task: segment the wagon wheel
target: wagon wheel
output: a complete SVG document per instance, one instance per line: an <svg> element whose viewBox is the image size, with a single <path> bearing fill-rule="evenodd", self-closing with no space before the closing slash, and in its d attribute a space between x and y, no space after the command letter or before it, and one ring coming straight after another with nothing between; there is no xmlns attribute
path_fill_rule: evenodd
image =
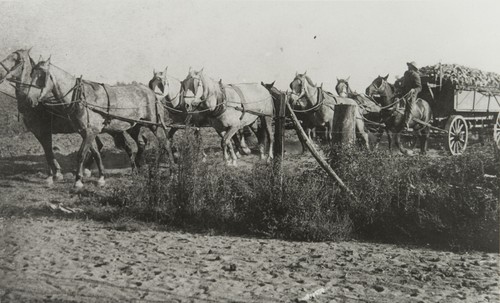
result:
<svg viewBox="0 0 500 303"><path fill-rule="evenodd" d="M495 142L498 149L500 149L500 111L497 115L496 120L494 126L494 134L493 132L494 138L494 142Z"/></svg>
<svg viewBox="0 0 500 303"><path fill-rule="evenodd" d="M445 127L445 130L448 131L447 140L448 151L453 155L457 155L462 154L465 150L467 145L468 139L468 127L467 123L463 117L458 115L452 115L448 120Z"/></svg>

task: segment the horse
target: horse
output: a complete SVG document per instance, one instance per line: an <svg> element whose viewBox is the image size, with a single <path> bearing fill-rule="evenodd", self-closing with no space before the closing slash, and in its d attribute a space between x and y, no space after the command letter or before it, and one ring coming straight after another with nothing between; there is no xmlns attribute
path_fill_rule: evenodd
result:
<svg viewBox="0 0 500 303"><path fill-rule="evenodd" d="M155 94L146 86L137 84L121 86L110 86L84 80L73 76L61 69L51 64L50 58L46 61L42 61L33 67L31 75L32 80L28 91L27 98L33 108L41 104L46 106L50 105L62 115L68 118L83 139L77 155L77 169L75 183L77 189L83 187L82 176L84 157L90 150L97 161L99 173L98 185L103 186L105 182L104 177L104 169L99 151L94 148L94 139L100 133L104 132L112 134L128 130L139 134L142 127L147 126L164 146L168 153L170 163L174 163L169 141L165 135L161 136L159 125L163 125L163 111L158 109ZM41 89L30 89L35 86ZM49 98L51 92L53 97Z"/></svg>
<svg viewBox="0 0 500 303"><path fill-rule="evenodd" d="M154 91L156 95L160 98L163 105L168 112L169 116L174 124L186 125L188 124L197 127L205 127L211 125L207 116L194 113L188 113L183 102L181 102L180 94L181 88L181 81L167 74L168 66L162 71L153 70L153 76L148 85L150 89ZM238 148L245 155L249 155L251 151L245 142L243 134L241 134L240 139L236 136L233 137L233 141ZM174 134L180 128L172 127L166 137L172 142ZM199 142L201 142L200 131L196 129L195 134ZM202 151L204 160L206 157L206 153Z"/></svg>
<svg viewBox="0 0 500 303"><path fill-rule="evenodd" d="M365 130L365 125L358 105L356 101L348 98L338 97L333 96L331 93L324 91L321 87L317 87L305 72L301 74L296 73L295 77L290 84L292 94L296 96L292 101L292 106L295 111L304 113L306 126L326 126L325 139L328 141L332 140L333 135L334 104L349 104L355 106L356 131L362 138L367 149L370 149L368 135Z"/></svg>
<svg viewBox="0 0 500 303"><path fill-rule="evenodd" d="M346 79L341 79L337 78L337 83L335 87L336 92L339 96L352 99L356 101L360 107L368 129L371 131L369 132L377 133L377 139L375 145L375 149L381 140L383 134L386 128L380 127L382 122L380 114L381 108L380 104L373 98L369 97L365 94L361 94L356 92L352 90L348 82L350 77Z"/></svg>
<svg viewBox="0 0 500 303"><path fill-rule="evenodd" d="M366 89L366 95L371 96L377 95L382 105L381 118L385 125L386 131L394 133L394 139L396 146L403 154L408 155L412 152L404 148L400 141L400 135L404 128L404 118L405 96L401 98L396 98L399 94L395 85L387 82L388 75L384 77L378 76ZM418 97L410 114L412 118L418 119L427 124L432 120L432 112L429 103ZM420 142L421 153L426 155L427 147L427 143L430 133L430 128L426 125L418 122L411 118L410 125ZM391 136L389 133L389 149L392 150L391 145Z"/></svg>
<svg viewBox="0 0 500 303"><path fill-rule="evenodd" d="M231 84L225 85L208 77L203 73L203 69L199 71L195 71L190 69L187 76L182 82L182 97L186 105L187 111L191 113L198 113L208 118L212 127L222 136L221 144L223 151L223 158L227 165L237 165L237 158L230 140L239 130L256 122L260 118L261 129L265 131L259 131L259 148L261 159L265 159L265 143L266 135L269 140L269 146L267 160L270 161L273 156L273 146L274 140L273 136L272 121L274 110L272 98L269 92L263 87L257 83ZM231 156L232 161L229 159L228 150Z"/></svg>
<svg viewBox="0 0 500 303"><path fill-rule="evenodd" d="M26 50L20 49L10 54L0 62L0 84L5 80L10 81L15 83L15 93L19 111L22 115L23 122L28 130L32 133L42 146L49 169L49 176L46 180L48 185L52 185L54 181L59 181L63 179L63 175L61 172L61 167L55 158L52 143L52 134L65 134L76 133L70 122L66 117L58 115L46 107L41 104L33 108L27 104L26 96L28 89L28 85L31 81L31 74L32 68L35 64L33 60L29 55L30 49ZM125 149L133 165L137 148L127 133L118 133L113 136L116 146ZM89 177L91 173L90 167L94 159L92 157L88 157L84 165L85 169L84 174ZM96 137L96 143L98 150L102 149L103 145L99 137Z"/></svg>

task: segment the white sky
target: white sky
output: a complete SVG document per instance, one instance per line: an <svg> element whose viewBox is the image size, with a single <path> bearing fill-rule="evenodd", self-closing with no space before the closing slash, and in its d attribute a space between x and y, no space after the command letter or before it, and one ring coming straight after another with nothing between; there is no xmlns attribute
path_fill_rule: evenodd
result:
<svg viewBox="0 0 500 303"><path fill-rule="evenodd" d="M296 72L307 72L315 82L324 84L325 89L333 91L336 79L350 76L351 87L362 92L376 76L389 74L392 81L395 75L402 75L406 69L406 62L415 60L420 66L438 63L456 63L489 71L500 72L500 1L321 1L202 1L198 0L168 1L133 1L0 1L0 59L19 48L34 47L32 53L35 60L41 55L45 58L52 54L52 62L71 73L91 80L113 84L117 81L136 81L146 83L151 77L153 68L161 69L168 65L170 74L180 79L184 79L190 65L197 69L204 67L207 74L228 83L274 81L279 88L287 89Z"/></svg>

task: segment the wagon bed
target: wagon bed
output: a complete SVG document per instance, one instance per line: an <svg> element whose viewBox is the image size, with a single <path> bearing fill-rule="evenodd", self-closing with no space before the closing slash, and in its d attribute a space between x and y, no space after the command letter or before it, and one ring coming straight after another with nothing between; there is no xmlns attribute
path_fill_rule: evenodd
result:
<svg viewBox="0 0 500 303"><path fill-rule="evenodd" d="M449 152L454 155L463 153L467 146L470 133L475 131L482 138L488 133L492 133L492 137L495 143L500 147L500 84L496 81L500 78L497 74L481 72L477 70L464 68L457 70L470 70L463 73L475 78L471 80L460 74L460 81L469 83L459 83L458 77L443 73L441 68L437 68L438 72L429 72L429 67L425 67L420 70L422 81L422 91L419 97L429 102L433 112L433 126L438 127L447 131L446 145ZM488 76L486 80L484 75Z"/></svg>

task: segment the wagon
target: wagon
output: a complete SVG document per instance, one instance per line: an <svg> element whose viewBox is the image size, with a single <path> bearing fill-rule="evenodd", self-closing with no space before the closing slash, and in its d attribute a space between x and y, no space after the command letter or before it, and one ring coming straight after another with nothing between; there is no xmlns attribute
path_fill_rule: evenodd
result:
<svg viewBox="0 0 500 303"><path fill-rule="evenodd" d="M444 74L440 64L438 69L421 68L422 90L419 97L429 102L433 112L433 126L445 130L445 144L449 153L456 155L463 153L468 146L470 134L475 133L483 143L489 136L500 148L500 88L497 81L498 76L494 74L494 81L485 81L477 75L493 74L491 73L483 73L477 70L466 69L459 81L448 74ZM461 73L464 68L458 68Z"/></svg>

